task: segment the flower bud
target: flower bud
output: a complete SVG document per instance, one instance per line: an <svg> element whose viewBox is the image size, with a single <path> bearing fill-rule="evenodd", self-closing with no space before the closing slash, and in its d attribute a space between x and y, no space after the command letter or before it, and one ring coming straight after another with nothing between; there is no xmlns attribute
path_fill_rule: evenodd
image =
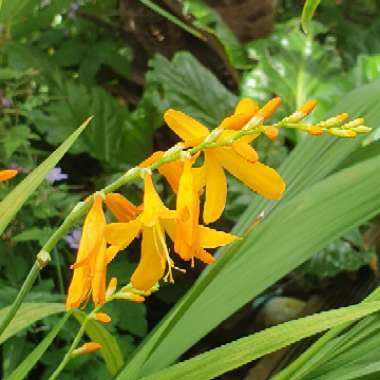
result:
<svg viewBox="0 0 380 380"><path fill-rule="evenodd" d="M278 108L281 104L281 102L282 102L280 97L275 97L267 102L257 113L265 119L268 118L273 115Z"/></svg>
<svg viewBox="0 0 380 380"><path fill-rule="evenodd" d="M317 101L314 99L310 99L302 106L301 107L298 111L303 114L305 116L309 114L313 111L317 104Z"/></svg>
<svg viewBox="0 0 380 380"><path fill-rule="evenodd" d="M99 343L93 342L89 342L85 343L80 347L76 349L72 352L72 356L76 356L95 352L101 349L102 347Z"/></svg>
<svg viewBox="0 0 380 380"><path fill-rule="evenodd" d="M343 125L341 128L345 129L349 129L363 125L365 121L364 122L364 118L357 118Z"/></svg>
<svg viewBox="0 0 380 380"><path fill-rule="evenodd" d="M307 130L308 133L313 136L319 136L323 134L323 130L320 126L314 125L315 126L310 126Z"/></svg>
<svg viewBox="0 0 380 380"><path fill-rule="evenodd" d="M95 320L103 324L108 324L112 321L111 317L107 314L102 312L98 313L95 313L95 314L91 316L91 319Z"/></svg>
<svg viewBox="0 0 380 380"><path fill-rule="evenodd" d="M112 277L107 288L106 293L106 298L112 296L116 290L117 286L117 279L116 277Z"/></svg>
<svg viewBox="0 0 380 380"><path fill-rule="evenodd" d="M319 123L319 125L325 128L329 128L337 126L341 124L346 121L349 117L350 116L346 113L342 113L338 115L337 115Z"/></svg>
<svg viewBox="0 0 380 380"><path fill-rule="evenodd" d="M351 128L351 130L352 130L358 133L368 133L373 129L366 126L362 125L360 126Z"/></svg>
<svg viewBox="0 0 380 380"><path fill-rule="evenodd" d="M338 137L349 138L354 138L358 135L357 134L355 131L347 129L334 128L330 128L332 129L329 129L329 133L334 136Z"/></svg>
<svg viewBox="0 0 380 380"><path fill-rule="evenodd" d="M265 128L264 133L269 139L274 140L278 137L279 133L278 127L277 129L276 127L270 125Z"/></svg>

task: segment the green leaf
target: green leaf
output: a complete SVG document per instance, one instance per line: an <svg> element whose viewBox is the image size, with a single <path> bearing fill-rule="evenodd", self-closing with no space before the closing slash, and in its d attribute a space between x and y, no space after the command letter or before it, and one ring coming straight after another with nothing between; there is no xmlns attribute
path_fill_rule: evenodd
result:
<svg viewBox="0 0 380 380"><path fill-rule="evenodd" d="M317 8L321 1L322 0L306 0L306 1L303 8L301 19L302 26L303 30L305 33L309 33L311 20Z"/></svg>
<svg viewBox="0 0 380 380"><path fill-rule="evenodd" d="M66 313L61 319L54 327L46 336L22 362L5 380L20 380L24 379L46 351L49 347L70 316L70 313Z"/></svg>
<svg viewBox="0 0 380 380"><path fill-rule="evenodd" d="M123 355L116 339L98 322L90 319L87 323L85 331L91 340L97 342L103 346L99 352L105 362L110 373L114 375L123 367L124 361ZM75 318L80 322L78 323L83 323L86 314L78 310L75 310L74 313Z"/></svg>
<svg viewBox="0 0 380 380"><path fill-rule="evenodd" d="M0 235L2 234L15 215L29 197L37 188L44 179L48 173L58 162L69 149L91 120L91 118L89 118L75 131L45 160L24 179L17 185L15 189L8 194L5 199L0 202Z"/></svg>
<svg viewBox="0 0 380 380"><path fill-rule="evenodd" d="M226 53L232 65L239 69L248 69L253 65L249 60L247 53L242 45L217 11L203 1L201 0L187 0L183 2L184 6L183 10L184 14L193 16L195 20L193 23L198 28L216 36L220 42L224 47Z"/></svg>
<svg viewBox="0 0 380 380"><path fill-rule="evenodd" d="M38 4L38 0L20 0L16 1L10 0L4 0L1 5L0 16L0 23L5 24L13 22L13 23L18 22L20 18L22 18L26 14L31 11L36 4Z"/></svg>
<svg viewBox="0 0 380 380"><path fill-rule="evenodd" d="M152 138L155 126L148 123L134 123L137 113L142 111L139 109L132 114L112 96L100 87L95 86L89 87L70 81L63 81L62 77L58 82L55 91L64 99L53 102L46 107L45 112L35 112L31 117L41 133L46 133L47 141L54 145L58 145L65 135L73 130L80 120L88 113L95 115L92 124L91 130L85 132L78 141L73 152L87 152L99 160L118 168L119 164L134 164L141 160L151 152L152 146Z"/></svg>
<svg viewBox="0 0 380 380"><path fill-rule="evenodd" d="M180 52L175 55L171 62L161 55L156 55L150 62L151 71L147 73L147 87L154 87L161 96L161 112L168 108L174 108L186 113L204 123L210 127L215 127L222 119L226 115L232 112L236 102L236 96L229 92L211 72L202 65L190 54L186 52Z"/></svg>
<svg viewBox="0 0 380 380"><path fill-rule="evenodd" d="M355 84L358 86L366 84L380 78L380 54L374 55L364 55L360 54L357 58L356 66L353 68L352 73Z"/></svg>
<svg viewBox="0 0 380 380"><path fill-rule="evenodd" d="M141 380L190 380L195 379L204 380L213 379L226 372L243 365L266 354L276 351L297 341L335 326L348 322L353 321L380 310L380 302L370 302L320 313L296 320L291 321L281 324L244 338L235 341L158 372L150 376L144 377ZM342 377L334 377L337 379L342 379Z"/></svg>
<svg viewBox="0 0 380 380"><path fill-rule="evenodd" d="M209 266L192 288L172 310L144 343L129 364L120 374L118 380L134 379L141 373L146 374L168 365L187 349L239 308L300 264L355 225L359 225L377 213L380 206L379 187L375 182L380 180L375 171L379 159L368 160L317 184L337 167L352 152L360 145L361 139L347 141L329 138L314 139L308 138L297 146L281 167L280 172L287 181L287 190L283 201L276 203L257 197L245 211L234 229L235 234L241 234L249 228L260 213L264 211L267 216L261 224L241 243L219 251L217 261L213 266ZM330 115L349 110L352 116L365 116L367 125L374 128L378 126L380 115L380 110L377 106L379 99L380 80L347 94L335 108L331 111ZM191 325L191 334L187 333ZM326 223L320 221L327 219Z"/></svg>
<svg viewBox="0 0 380 380"><path fill-rule="evenodd" d="M64 305L60 303L24 303L17 312L13 320L8 326L0 337L0 344L2 343L10 337L16 334L20 331L29 326L35 322L40 320L51 315L59 313L64 312ZM10 306L0 309L0 320L5 317L10 307Z"/></svg>
<svg viewBox="0 0 380 380"><path fill-rule="evenodd" d="M340 59L332 42L326 42L323 46L310 35L305 36L300 30L297 23L291 22L276 25L274 33L268 39L255 41L248 45L249 55L259 61L258 65L244 76L242 84L242 94L248 96L263 103L274 94L280 96L283 102L282 110L284 115L288 115L296 110L310 98L317 98L318 106L313 115L318 120L350 85L342 76L342 68ZM316 35L325 31L321 24L315 23Z"/></svg>
<svg viewBox="0 0 380 380"><path fill-rule="evenodd" d="M363 266L368 264L375 256L374 252L359 251L352 246L348 241L341 239L332 243L331 243L321 251L315 254L312 258L302 265L299 271L304 274L311 275L321 279L329 277L333 277L342 272L348 271L351 272L356 271Z"/></svg>
<svg viewBox="0 0 380 380"><path fill-rule="evenodd" d="M361 146L355 151L342 163L340 167L343 168L348 167L355 164L360 162L377 156L380 155L380 140L377 140L365 146Z"/></svg>

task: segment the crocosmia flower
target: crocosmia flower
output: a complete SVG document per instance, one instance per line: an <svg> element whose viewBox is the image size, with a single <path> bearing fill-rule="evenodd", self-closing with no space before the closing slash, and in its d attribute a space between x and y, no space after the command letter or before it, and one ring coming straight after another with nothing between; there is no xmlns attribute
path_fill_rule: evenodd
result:
<svg viewBox="0 0 380 380"><path fill-rule="evenodd" d="M206 224L213 222L220 217L225 207L227 192L227 182L224 169L244 183L252 190L269 199L277 200L281 198L285 188L285 182L275 170L259 162L257 153L249 144L257 135L243 137L236 141L230 146L223 146L215 148L204 149L203 177L205 181L205 202L203 214L203 219ZM209 134L208 128L182 112L171 109L165 112L164 118L169 127L183 140L186 146L194 146L205 140ZM235 111L236 115L244 115L243 111L237 111L241 109L252 109L245 117L241 116L222 122L221 126L229 126L229 129L237 129L242 128L245 122L256 113L254 105L242 106L240 101ZM231 130L225 130L219 138L218 141L228 138L235 132ZM270 114L266 110L265 115Z"/></svg>
<svg viewBox="0 0 380 380"><path fill-rule="evenodd" d="M73 278L69 287L66 303L67 309L78 307L92 294L92 298L96 306L105 303L106 272L107 264L107 257L106 242L104 236L104 230L106 222L102 206L102 198L99 194L95 200L85 219L84 223L76 261L72 266L74 270Z"/></svg>

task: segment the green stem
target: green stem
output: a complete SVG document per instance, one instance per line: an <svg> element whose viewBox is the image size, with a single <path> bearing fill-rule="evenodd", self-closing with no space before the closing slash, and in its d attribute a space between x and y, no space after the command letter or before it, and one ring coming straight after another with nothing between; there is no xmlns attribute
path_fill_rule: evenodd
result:
<svg viewBox="0 0 380 380"><path fill-rule="evenodd" d="M20 290L17 295L16 298L6 316L2 320L0 324L0 336L4 331L12 320L16 314L24 299L29 292L38 276L40 270L40 266L37 260L32 267Z"/></svg>
<svg viewBox="0 0 380 380"><path fill-rule="evenodd" d="M83 322L74 339L70 347L66 353L62 361L61 362L49 378L48 380L53 380L57 379L68 363L71 360L73 351L76 349L85 332L87 324L90 318L90 316L100 310L102 306L98 306L98 307L94 309L91 313L87 315Z"/></svg>

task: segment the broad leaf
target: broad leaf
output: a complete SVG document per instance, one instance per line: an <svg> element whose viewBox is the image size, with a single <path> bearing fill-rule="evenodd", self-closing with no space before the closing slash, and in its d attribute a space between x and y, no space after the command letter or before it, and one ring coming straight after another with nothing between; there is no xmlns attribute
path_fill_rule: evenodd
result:
<svg viewBox="0 0 380 380"><path fill-rule="evenodd" d="M245 75L242 84L242 93L262 102L275 94L283 99L283 112L288 115L303 104L310 97L318 99L317 119L326 112L346 88L341 72L341 63L334 46L330 42L323 45L313 39L312 35L305 36L299 29L298 23L290 22L283 24L278 24L273 34L268 39L255 41L247 45L250 56L258 60L259 64L252 70ZM322 33L324 29L320 24L316 24L316 32Z"/></svg>
<svg viewBox="0 0 380 380"><path fill-rule="evenodd" d="M11 322L0 337L0 344L23 329L40 320L51 315L59 313L64 312L64 305L60 303L24 303L17 312L15 316ZM6 316L10 307L10 306L0 309L0 320Z"/></svg>
<svg viewBox="0 0 380 380"><path fill-rule="evenodd" d="M180 52L175 55L171 62L161 55L157 55L149 62L152 69L147 75L147 86L155 88L161 98L161 112L168 108L174 108L186 113L204 123L209 127L214 127L222 120L224 116L230 113L235 105L237 97L227 90L212 73L195 59L191 54L184 52Z"/></svg>
<svg viewBox="0 0 380 380"><path fill-rule="evenodd" d="M84 123L67 138L55 151L23 180L17 185L15 189L8 194L6 198L1 201L0 206L0 235L2 234L15 215L29 197L36 189L45 178L50 170L57 164L62 157L69 149L89 123L91 119L87 119Z"/></svg>

